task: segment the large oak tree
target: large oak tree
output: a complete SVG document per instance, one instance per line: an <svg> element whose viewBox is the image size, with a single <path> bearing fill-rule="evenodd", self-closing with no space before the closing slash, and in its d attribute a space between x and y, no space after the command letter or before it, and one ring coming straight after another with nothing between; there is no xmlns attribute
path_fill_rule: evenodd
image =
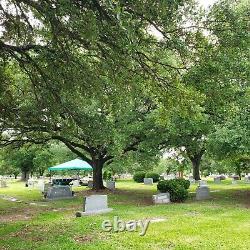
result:
<svg viewBox="0 0 250 250"><path fill-rule="evenodd" d="M188 31L184 26L192 12L192 1L188 4L183 1L164 2L144 1L76 1L60 0L56 1L6 0L0 4L1 28L0 53L1 95L1 117L2 145L27 142L42 143L55 139L61 141L73 152L93 165L94 189L98 190L103 188L102 175L102 168L117 155L125 154L130 151L144 152L154 155L159 151L159 141L165 137L160 133L165 129L155 122L155 112L159 99L155 93L160 90L165 92L163 97L174 101L179 92L181 71L185 70L185 56L187 52L184 41ZM153 35L150 29L159 32L164 39L160 40Z"/></svg>

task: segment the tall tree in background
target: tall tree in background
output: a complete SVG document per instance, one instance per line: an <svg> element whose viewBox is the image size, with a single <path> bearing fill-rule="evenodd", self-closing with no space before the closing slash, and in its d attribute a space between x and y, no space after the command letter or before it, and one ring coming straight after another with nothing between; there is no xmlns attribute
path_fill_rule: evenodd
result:
<svg viewBox="0 0 250 250"><path fill-rule="evenodd" d="M172 116L168 124L169 130L169 142L170 146L181 147L185 147L187 155L193 166L193 175L196 180L200 180L200 165L202 157L207 149L207 140L210 134L214 133L218 127L223 127L226 121L232 117L232 111L241 104L249 85L249 79L250 73L249 68L249 46L250 40L248 34L248 16L249 7L245 1L219 1L210 11L204 24L209 33L204 35L204 33L197 33L197 46L194 47L197 55L196 63L188 70L183 79L187 86L191 86L200 93L203 98L203 102L200 106L201 112L197 117L184 117L176 112ZM243 115L246 111L243 108L237 111ZM245 131L245 126L243 123L241 129ZM244 136L240 139L244 140Z"/></svg>
<svg viewBox="0 0 250 250"><path fill-rule="evenodd" d="M11 168L18 170L18 172L21 172L21 180L23 181L27 181L34 170L34 165L33 160L35 157L35 150L37 149L33 148L23 147L24 148L17 149L13 149L9 148L4 151L2 151L1 157L4 163L3 164L7 169L10 165Z"/></svg>
<svg viewBox="0 0 250 250"><path fill-rule="evenodd" d="M31 176L35 175L39 176L43 176L46 170L50 167L76 158L76 155L69 150L63 143L54 143L56 142L45 145L26 144L18 148L14 148L10 145L0 150L0 175L14 175L16 178L22 172L22 180L25 181Z"/></svg>

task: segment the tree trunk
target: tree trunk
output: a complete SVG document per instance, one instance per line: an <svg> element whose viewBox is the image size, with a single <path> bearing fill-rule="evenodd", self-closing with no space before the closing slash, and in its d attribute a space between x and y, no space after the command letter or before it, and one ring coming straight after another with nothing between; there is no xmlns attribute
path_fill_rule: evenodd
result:
<svg viewBox="0 0 250 250"><path fill-rule="evenodd" d="M182 172L184 171L179 171L179 177L182 178L183 178L184 173Z"/></svg>
<svg viewBox="0 0 250 250"><path fill-rule="evenodd" d="M93 172L93 190L97 190L96 191L105 189L104 185L103 184L102 170L104 165L104 162L102 160L98 159L97 160L93 160L92 162Z"/></svg>
<svg viewBox="0 0 250 250"><path fill-rule="evenodd" d="M22 171L21 180L22 181L27 181L29 178L29 172L27 171Z"/></svg>
<svg viewBox="0 0 250 250"><path fill-rule="evenodd" d="M39 176L43 176L43 175L45 171L44 169L39 169L38 172L39 172Z"/></svg>
<svg viewBox="0 0 250 250"><path fill-rule="evenodd" d="M242 174L241 167L239 164L236 168L236 172L239 177L240 181L242 179L241 176Z"/></svg>
<svg viewBox="0 0 250 250"><path fill-rule="evenodd" d="M192 157L190 157L191 163L192 161L193 171L193 178L197 181L201 179L200 176L200 164L202 155L198 154L196 155L195 155Z"/></svg>

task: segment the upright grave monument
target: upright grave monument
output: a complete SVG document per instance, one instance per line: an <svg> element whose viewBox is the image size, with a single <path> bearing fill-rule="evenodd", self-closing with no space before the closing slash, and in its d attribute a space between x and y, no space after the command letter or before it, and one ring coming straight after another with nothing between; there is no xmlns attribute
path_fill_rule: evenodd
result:
<svg viewBox="0 0 250 250"><path fill-rule="evenodd" d="M106 188L110 190L115 190L115 181L113 181L107 180L106 183Z"/></svg>
<svg viewBox="0 0 250 250"><path fill-rule="evenodd" d="M221 183L221 177L219 176L215 177L214 178L214 183L219 184Z"/></svg>
<svg viewBox="0 0 250 250"><path fill-rule="evenodd" d="M207 182L205 181L200 181L198 186L196 190L196 200L205 200L210 198L210 190L208 186L207 187Z"/></svg>
<svg viewBox="0 0 250 250"><path fill-rule="evenodd" d="M156 204L165 204L170 203L170 195L167 191L167 193L161 193L154 195L153 195L152 199L153 197L153 203Z"/></svg>
<svg viewBox="0 0 250 250"><path fill-rule="evenodd" d="M147 185L153 185L153 178L144 178L144 184Z"/></svg>
<svg viewBox="0 0 250 250"><path fill-rule="evenodd" d="M53 199L58 199L73 198L73 194L70 187L68 186L51 186L53 187L49 187L47 192L46 195L46 199L55 200Z"/></svg>
<svg viewBox="0 0 250 250"><path fill-rule="evenodd" d="M106 213L111 211L114 209L108 207L107 195L91 195L87 197L84 197L83 204L83 211L79 211L76 213L76 217L82 217L80 216L99 214Z"/></svg>

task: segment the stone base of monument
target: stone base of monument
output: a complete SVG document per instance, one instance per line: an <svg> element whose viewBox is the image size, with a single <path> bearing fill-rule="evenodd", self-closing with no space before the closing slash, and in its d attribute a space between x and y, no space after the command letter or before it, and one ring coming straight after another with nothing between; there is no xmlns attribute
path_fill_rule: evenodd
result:
<svg viewBox="0 0 250 250"><path fill-rule="evenodd" d="M198 188L197 186L196 193L196 200L205 200L210 198L210 190L208 186L199 186Z"/></svg>
<svg viewBox="0 0 250 250"><path fill-rule="evenodd" d="M53 187L49 187L47 192L46 193L46 199L52 200L57 199L64 199L73 198L73 193L70 188L69 186L51 186Z"/></svg>
<svg viewBox="0 0 250 250"><path fill-rule="evenodd" d="M167 193L163 193L157 194L152 196L153 202L155 204L165 204L170 203L170 195L167 191Z"/></svg>
<svg viewBox="0 0 250 250"><path fill-rule="evenodd" d="M92 215L101 214L107 213L113 211L113 209L111 208L107 208L109 209L104 209L96 211L91 211L87 212L77 211L75 215L76 215L76 217L88 216Z"/></svg>
<svg viewBox="0 0 250 250"><path fill-rule="evenodd" d="M110 212L114 209L110 208L108 208L107 195L90 195L92 196L84 197L83 211L80 211L76 212L76 217L99 214Z"/></svg>
<svg viewBox="0 0 250 250"><path fill-rule="evenodd" d="M110 190L115 190L115 181L106 181L106 188Z"/></svg>

